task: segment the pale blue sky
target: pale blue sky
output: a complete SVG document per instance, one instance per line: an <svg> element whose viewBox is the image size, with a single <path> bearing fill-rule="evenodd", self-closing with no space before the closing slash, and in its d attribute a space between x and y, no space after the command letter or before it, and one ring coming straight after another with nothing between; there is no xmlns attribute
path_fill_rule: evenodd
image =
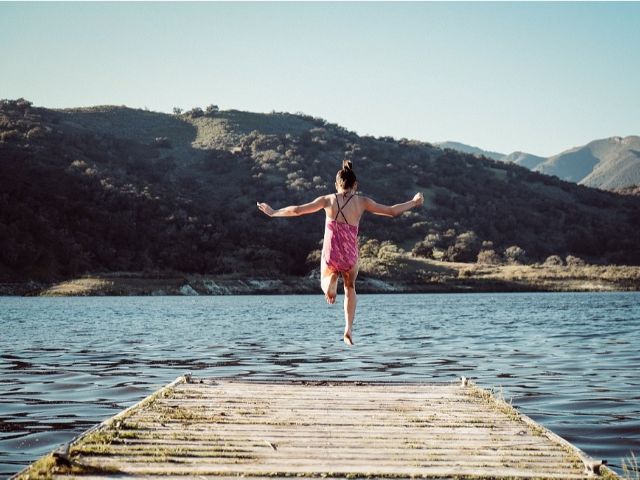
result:
<svg viewBox="0 0 640 480"><path fill-rule="evenodd" d="M361 134L388 135L431 141L455 140L506 153L517 149L540 155L550 155L597 138L640 133L640 3L186 3L0 3L0 98L24 97L43 107L64 107L112 104L169 112L176 106L187 108L215 103L221 107L255 111L300 111L335 122Z"/></svg>

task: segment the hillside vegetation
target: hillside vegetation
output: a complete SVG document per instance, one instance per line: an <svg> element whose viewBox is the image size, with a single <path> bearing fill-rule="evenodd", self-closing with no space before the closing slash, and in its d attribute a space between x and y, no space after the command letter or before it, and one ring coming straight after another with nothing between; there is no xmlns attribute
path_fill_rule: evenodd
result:
<svg viewBox="0 0 640 480"><path fill-rule="evenodd" d="M294 219L271 219L258 212L255 201L265 201L276 207L305 202L333 190L335 174L344 156L352 157L362 192L385 204L406 201L418 190L425 193L425 208L408 212L395 219L367 216L361 222L362 265L383 265L369 273L384 275L385 261L403 254L446 262L523 263L542 262L553 254L555 264L578 257L591 263L640 264L640 198L583 187L513 165L405 139L363 137L322 119L302 114L219 111L216 107L169 114L112 106L56 110L36 107L24 99L0 101L0 274L2 281L67 279L88 272L181 272L197 274L304 275L316 268L324 221L323 213Z"/></svg>

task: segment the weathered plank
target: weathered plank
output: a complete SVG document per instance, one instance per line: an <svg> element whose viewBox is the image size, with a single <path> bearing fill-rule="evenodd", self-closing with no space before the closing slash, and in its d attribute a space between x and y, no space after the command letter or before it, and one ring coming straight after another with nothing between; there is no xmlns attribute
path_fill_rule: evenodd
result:
<svg viewBox="0 0 640 480"><path fill-rule="evenodd" d="M358 382L255 382L231 380L194 381L190 376L177 380L136 405L95 427L56 453L48 455L20 473L16 478L106 478L120 475L171 478L190 476L221 479L248 475L256 479L292 476L395 478L425 477L524 478L586 478L592 475L585 467L598 470L598 464L577 449L485 391L473 385L368 383ZM600 472L613 477L612 472L603 467Z"/></svg>

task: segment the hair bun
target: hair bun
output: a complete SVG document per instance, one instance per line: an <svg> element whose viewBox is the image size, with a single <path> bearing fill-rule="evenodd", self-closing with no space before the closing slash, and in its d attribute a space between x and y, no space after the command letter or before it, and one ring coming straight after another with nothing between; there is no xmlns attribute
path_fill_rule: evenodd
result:
<svg viewBox="0 0 640 480"><path fill-rule="evenodd" d="M343 162L342 169L345 170L353 170L352 160L345 159Z"/></svg>

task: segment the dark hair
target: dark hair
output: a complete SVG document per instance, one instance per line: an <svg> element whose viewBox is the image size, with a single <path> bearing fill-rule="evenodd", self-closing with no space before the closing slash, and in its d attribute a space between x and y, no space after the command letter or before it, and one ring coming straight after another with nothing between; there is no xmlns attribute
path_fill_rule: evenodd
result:
<svg viewBox="0 0 640 480"><path fill-rule="evenodd" d="M341 188L345 190L351 189L355 184L357 180L353 169L352 160L344 159L342 167L337 173L336 178L336 184Z"/></svg>

